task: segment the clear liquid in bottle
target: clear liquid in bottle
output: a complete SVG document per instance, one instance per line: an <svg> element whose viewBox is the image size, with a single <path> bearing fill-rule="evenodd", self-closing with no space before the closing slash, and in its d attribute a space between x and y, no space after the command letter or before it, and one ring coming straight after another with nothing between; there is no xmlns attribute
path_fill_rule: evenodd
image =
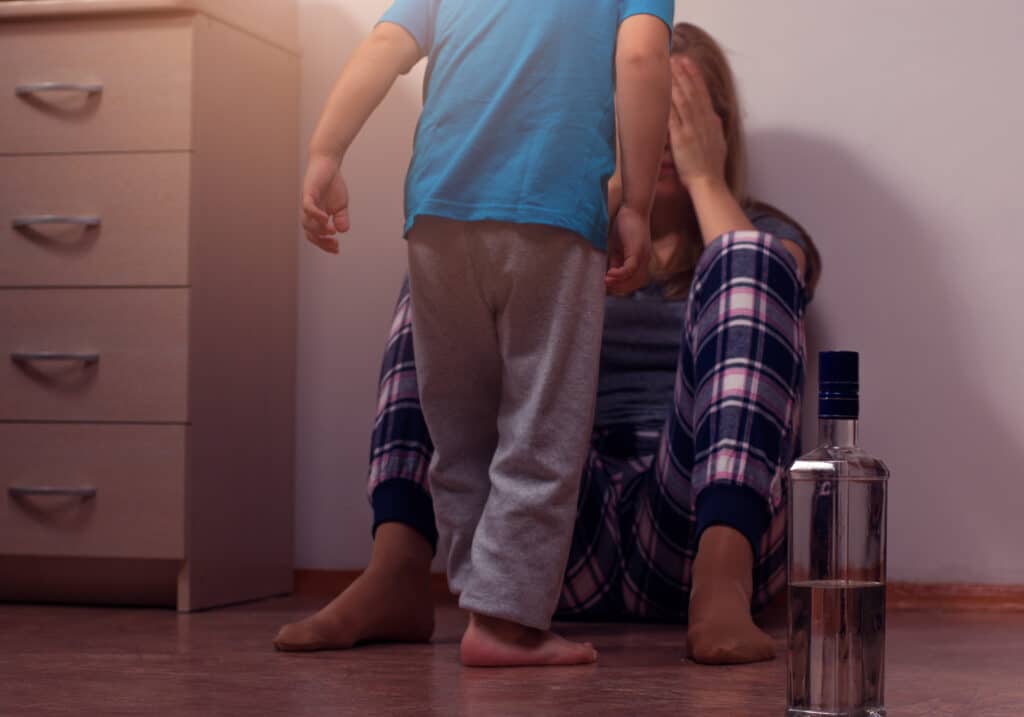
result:
<svg viewBox="0 0 1024 717"><path fill-rule="evenodd" d="M881 583L813 581L791 585L789 590L790 614L793 632L790 638L790 715L842 715L852 717L874 717L884 715L885 585Z"/></svg>

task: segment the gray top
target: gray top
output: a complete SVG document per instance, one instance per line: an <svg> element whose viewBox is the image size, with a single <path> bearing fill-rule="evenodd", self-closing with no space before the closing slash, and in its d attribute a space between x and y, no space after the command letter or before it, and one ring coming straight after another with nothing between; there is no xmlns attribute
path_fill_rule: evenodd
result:
<svg viewBox="0 0 1024 717"><path fill-rule="evenodd" d="M606 301L595 422L597 429L625 425L648 430L661 428L671 405L687 301L685 297L665 299L662 284L653 283L647 287L627 297L608 297ZM806 244L798 228L774 216L756 213L749 218L758 230L791 240L805 248Z"/></svg>

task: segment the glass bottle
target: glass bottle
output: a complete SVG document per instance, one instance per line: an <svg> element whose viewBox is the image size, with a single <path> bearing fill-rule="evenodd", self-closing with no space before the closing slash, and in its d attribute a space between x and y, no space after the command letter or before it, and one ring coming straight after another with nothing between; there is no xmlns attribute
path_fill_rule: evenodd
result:
<svg viewBox="0 0 1024 717"><path fill-rule="evenodd" d="M788 717L884 717L886 561L886 517L888 470L884 463L858 447L859 393L859 356L856 352L830 351L819 355L819 446L796 461L791 469L788 496L788 572L789 612L788 653Z"/></svg>

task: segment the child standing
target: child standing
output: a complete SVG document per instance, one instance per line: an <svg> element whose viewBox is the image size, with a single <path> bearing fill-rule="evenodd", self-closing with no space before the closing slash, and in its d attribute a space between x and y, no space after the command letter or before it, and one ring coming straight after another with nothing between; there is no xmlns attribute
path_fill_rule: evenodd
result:
<svg viewBox="0 0 1024 717"><path fill-rule="evenodd" d="M592 646L571 643L549 632L565 568L594 405L605 292L626 293L644 284L650 251L649 214L666 132L669 101L669 43L675 0L397 0L341 73L313 138L303 193L304 225L308 239L330 253L339 252L335 233L349 230L347 189L339 171L348 146L397 78L424 56L428 58L424 103L405 189L413 333L421 402L435 450L429 478L440 532L450 540L447 579L471 618L460 651L467 665L582 664L597 659ZM616 79L620 88L617 113L624 198L609 240L607 182L615 167Z"/></svg>

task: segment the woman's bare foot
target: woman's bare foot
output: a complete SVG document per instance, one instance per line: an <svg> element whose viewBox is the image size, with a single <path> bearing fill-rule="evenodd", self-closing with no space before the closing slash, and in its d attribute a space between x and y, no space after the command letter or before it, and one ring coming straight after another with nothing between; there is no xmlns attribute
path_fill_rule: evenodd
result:
<svg viewBox="0 0 1024 717"><path fill-rule="evenodd" d="M527 627L508 621L472 613L469 624L461 642L460 656L463 665L478 667L494 667L580 665L594 663L598 654L591 643L573 643L551 632Z"/></svg>
<svg viewBox="0 0 1024 717"><path fill-rule="evenodd" d="M387 523L378 527L370 566L356 581L324 608L304 620L284 626L274 639L274 646L280 651L307 651L351 648L358 643L375 641L428 642L434 631L434 605L430 581L431 547L424 538L410 528L397 523Z"/></svg>
<svg viewBox="0 0 1024 717"><path fill-rule="evenodd" d="M687 638L689 656L696 662L704 664L743 664L773 659L775 655L775 641L755 625L751 616L752 576L753 553L747 539L736 530L723 526L714 526L704 531L694 564Z"/></svg>
<svg viewBox="0 0 1024 717"><path fill-rule="evenodd" d="M689 656L696 662L704 664L742 664L774 659L775 655L775 645L773 639L754 624L750 614L750 598L739 583L724 584L704 586L691 599L689 614L690 620L687 636Z"/></svg>
<svg viewBox="0 0 1024 717"><path fill-rule="evenodd" d="M359 643L373 641L426 642L430 640L434 627L434 607L429 581L412 581L407 576L367 570L353 584L317 613L301 621L284 626L274 639L275 648L282 651L302 651L348 649Z"/></svg>

